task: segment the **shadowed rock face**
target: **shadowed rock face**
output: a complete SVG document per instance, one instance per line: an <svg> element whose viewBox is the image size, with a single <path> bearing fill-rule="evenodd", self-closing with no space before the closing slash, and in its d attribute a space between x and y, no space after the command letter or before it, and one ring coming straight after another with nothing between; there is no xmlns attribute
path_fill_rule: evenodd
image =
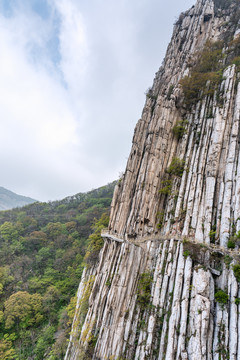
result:
<svg viewBox="0 0 240 360"><path fill-rule="evenodd" d="M108 233L98 264L84 272L78 295L78 308L76 312L71 339L65 360L90 359L156 359L161 360L240 359L240 290L239 283L240 277L239 252L237 248L231 251L227 249L229 237L240 230L240 136L240 74L237 59L239 42L239 1L199 0L194 7L181 15L175 26L173 35L163 65L157 73L152 87L148 92L142 115L135 128L132 147L124 176L116 187L113 199ZM211 81L206 81L197 98L190 103L179 82L187 75L192 75L198 56L209 39L213 43L222 40L220 66L222 75L211 91ZM84 323L81 319L81 307L90 279L92 291L88 301L89 308Z"/></svg>

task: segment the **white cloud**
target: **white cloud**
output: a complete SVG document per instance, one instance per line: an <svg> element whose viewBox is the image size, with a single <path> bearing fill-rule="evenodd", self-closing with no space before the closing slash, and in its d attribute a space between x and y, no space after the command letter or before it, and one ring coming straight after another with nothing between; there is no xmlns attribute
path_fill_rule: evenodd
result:
<svg viewBox="0 0 240 360"><path fill-rule="evenodd" d="M140 116L144 100L144 91L151 85L153 77L159 66L171 34L174 15L170 12L174 9L176 14L188 7L192 1L188 0L169 0L168 4L160 0L135 0L131 1L94 0L90 2L75 0L47 0L51 10L47 18L42 17L32 10L30 1L15 0L14 14L7 18L0 14L0 122L1 126L0 139L0 149L1 185L14 191L43 200L59 198L105 184L117 178L119 172L124 169L131 143L134 126ZM52 40L56 46L55 51L49 44ZM171 18L167 24L168 13Z"/></svg>
<svg viewBox="0 0 240 360"><path fill-rule="evenodd" d="M76 145L82 142L78 135L78 124L76 115L72 110L68 92L62 85L56 75L50 75L47 69L29 61L28 44L33 43L32 34L27 38L27 33L37 33L36 23L29 24L27 19L17 14L11 20L0 17L0 51L2 55L0 59L0 120L2 130L0 134L1 172L4 186L9 187L8 182L10 183L8 174L19 180L18 187L18 192L27 193L27 188L32 187L31 197L39 198L38 189L34 190L32 184L41 182L50 173L55 173L55 180L48 177L50 181L59 181L59 188L63 186L67 173L76 175L73 167L77 168L81 166L78 162L78 157L76 151L80 151L80 146ZM24 183L21 179L19 164L25 170ZM49 189L44 189L48 195L53 188L53 183L49 183ZM16 32L16 23L22 31ZM39 168L43 174L38 178ZM53 197L59 196L56 191ZM46 198L42 191L40 195ZM4 161L4 157L11 161ZM69 158L74 159L69 162ZM16 184L13 188L17 188Z"/></svg>
<svg viewBox="0 0 240 360"><path fill-rule="evenodd" d="M81 13L71 0L54 0L55 6L60 15L61 22L59 38L61 58L60 67L63 73L65 80L70 91L75 91L75 97L78 92L87 70L87 64L88 48L83 19Z"/></svg>

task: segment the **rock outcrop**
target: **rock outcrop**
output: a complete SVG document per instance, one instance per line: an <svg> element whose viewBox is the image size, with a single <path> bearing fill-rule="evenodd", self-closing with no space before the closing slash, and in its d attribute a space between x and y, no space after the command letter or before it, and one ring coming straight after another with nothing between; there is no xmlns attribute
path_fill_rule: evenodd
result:
<svg viewBox="0 0 240 360"><path fill-rule="evenodd" d="M148 90L146 103L135 130L132 148L124 175L116 187L112 204L109 228L104 235L105 243L100 255L99 264L85 270L79 290L78 303L66 360L95 359L179 359L228 359L235 360L240 359L240 258L239 254L240 222L240 1L198 0L195 6L181 15L174 28L173 36L163 64L156 75L152 88ZM89 307L84 320L82 314L83 305Z"/></svg>

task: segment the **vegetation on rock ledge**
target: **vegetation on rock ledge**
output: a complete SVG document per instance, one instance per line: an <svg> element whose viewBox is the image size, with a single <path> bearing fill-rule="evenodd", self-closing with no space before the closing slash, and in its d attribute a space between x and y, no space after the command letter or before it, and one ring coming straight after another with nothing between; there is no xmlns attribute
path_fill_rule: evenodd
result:
<svg viewBox="0 0 240 360"><path fill-rule="evenodd" d="M205 45L204 49L200 53L196 54L197 61L192 67L190 76L186 76L179 82L182 87L184 96L184 100L187 106L191 106L195 104L205 96L208 95L213 95L216 89L222 78L222 66L223 52L222 54L223 43L219 41L220 42L212 42L208 41Z"/></svg>
<svg viewBox="0 0 240 360"><path fill-rule="evenodd" d="M240 264L236 264L234 265L233 266L233 271L236 278L239 283L240 281Z"/></svg>
<svg viewBox="0 0 240 360"><path fill-rule="evenodd" d="M207 41L202 51L195 54L194 58L189 65L191 69L189 76L185 76L179 83L182 87L185 105L190 108L206 96L213 96L218 89L222 79L223 70L228 66L232 64L236 65L238 72L240 67L240 35L233 40L217 41L215 42ZM221 106L221 96L217 95L217 99ZM224 47L226 51L223 51Z"/></svg>
<svg viewBox="0 0 240 360"><path fill-rule="evenodd" d="M215 300L220 304L223 306L223 305L227 304L228 300L229 300L229 298L228 294L224 291L222 290L218 290L215 294Z"/></svg>
<svg viewBox="0 0 240 360"><path fill-rule="evenodd" d="M174 157L171 162L171 163L167 169L166 172L170 175L174 175L180 177L183 175L184 168L185 162L185 161L180 159L176 157Z"/></svg>
<svg viewBox="0 0 240 360"><path fill-rule="evenodd" d="M188 124L188 121L186 120L179 120L179 122L178 120L172 129L172 131L174 135L179 140L183 137L186 132L186 128Z"/></svg>
<svg viewBox="0 0 240 360"><path fill-rule="evenodd" d="M137 293L137 304L143 309L149 306L151 298L151 290L153 278L151 273L147 272L141 274L139 279Z"/></svg>

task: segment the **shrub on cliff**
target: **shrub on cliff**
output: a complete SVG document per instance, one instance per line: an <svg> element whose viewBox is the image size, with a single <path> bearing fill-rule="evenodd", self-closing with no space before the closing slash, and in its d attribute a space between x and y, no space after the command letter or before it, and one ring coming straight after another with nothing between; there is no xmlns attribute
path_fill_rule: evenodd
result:
<svg viewBox="0 0 240 360"><path fill-rule="evenodd" d="M186 129L188 122L187 120L179 120L179 122L178 120L172 129L172 131L175 137L179 140L181 139L186 132Z"/></svg>
<svg viewBox="0 0 240 360"><path fill-rule="evenodd" d="M166 172L170 175L174 175L180 177L183 175L184 168L185 162L185 161L180 159L176 157L174 157L171 162L170 166L167 168Z"/></svg>
<svg viewBox="0 0 240 360"><path fill-rule="evenodd" d="M234 235L230 237L227 243L227 247L229 248L233 248L232 249L236 247L239 247L240 245L240 231L238 231L238 232L234 234Z"/></svg>
<svg viewBox="0 0 240 360"><path fill-rule="evenodd" d="M159 191L160 194L169 195L171 194L172 186L172 180L165 180L161 182L161 186L162 186L160 190Z"/></svg>
<svg viewBox="0 0 240 360"><path fill-rule="evenodd" d="M139 279L137 293L137 302L139 306L143 309L147 307L150 303L151 295L151 288L153 279L152 275L148 272L144 272L146 273L142 273Z"/></svg>
<svg viewBox="0 0 240 360"><path fill-rule="evenodd" d="M227 304L229 298L228 294L224 291L222 290L218 290L215 294L215 300L220 304L223 306L223 305Z"/></svg>
<svg viewBox="0 0 240 360"><path fill-rule="evenodd" d="M188 106L194 105L206 95L213 95L216 89L222 78L222 71L221 73L223 55L222 51L223 43L219 41L213 42L208 41L205 46L203 50L196 55L197 60L193 66L192 64L192 70L190 76L186 76L178 82L182 87L183 92L185 104Z"/></svg>
<svg viewBox="0 0 240 360"><path fill-rule="evenodd" d="M235 248L236 244L235 246L235 242L234 238L230 238L227 243L227 247L231 249Z"/></svg>
<svg viewBox="0 0 240 360"><path fill-rule="evenodd" d="M234 58L232 62L232 64L235 64L238 72L239 70L240 72L240 56L238 56Z"/></svg>
<svg viewBox="0 0 240 360"><path fill-rule="evenodd" d="M240 281L240 264L236 264L234 265L233 266L233 271L236 278L239 283Z"/></svg>
<svg viewBox="0 0 240 360"><path fill-rule="evenodd" d="M146 92L145 93L146 97L152 100L156 100L157 98L157 97L153 92L152 88L148 88Z"/></svg>
<svg viewBox="0 0 240 360"><path fill-rule="evenodd" d="M209 95L213 95L217 85L218 85L222 77L221 73L219 72L201 73L203 72L194 72L189 76L185 77L179 82L182 87L184 98L186 105L192 105L196 103L201 100L204 96Z"/></svg>
<svg viewBox="0 0 240 360"><path fill-rule="evenodd" d="M200 51L197 55L197 60L195 66L193 67L193 71L199 73L210 73L215 72L221 70L222 66L221 60L223 59L223 54L222 50L224 45L222 41L210 42L212 41L207 41L202 51Z"/></svg>

